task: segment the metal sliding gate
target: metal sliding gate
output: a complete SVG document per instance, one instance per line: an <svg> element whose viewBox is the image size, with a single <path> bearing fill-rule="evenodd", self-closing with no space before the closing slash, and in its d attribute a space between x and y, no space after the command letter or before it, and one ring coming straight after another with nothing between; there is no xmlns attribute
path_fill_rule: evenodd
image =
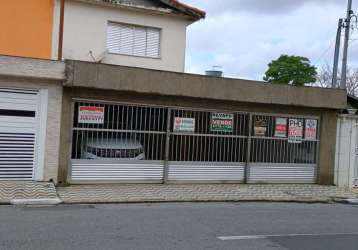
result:
<svg viewBox="0 0 358 250"><path fill-rule="evenodd" d="M36 146L38 126L38 113L39 97L38 92L16 89L0 89L0 180L33 180L34 169L36 158Z"/></svg>
<svg viewBox="0 0 358 250"><path fill-rule="evenodd" d="M269 115L252 115L252 124L250 150L250 158L248 166L248 182L255 183L317 183L317 167L319 142L318 137L318 125L319 120L316 118L290 117Z"/></svg>
<svg viewBox="0 0 358 250"><path fill-rule="evenodd" d="M316 183L319 139L317 132L319 120L315 118L249 114L251 113L188 109L88 101L74 101L74 109L70 182L119 182L132 183L193 182L209 183L213 182L224 183L228 182L239 183L245 182L254 183Z"/></svg>
<svg viewBox="0 0 358 250"><path fill-rule="evenodd" d="M73 133L72 148L72 162L71 179L73 182L80 181L103 181L142 182L162 182L164 169L164 158L166 131L166 118L167 114L166 109L158 107L146 107L129 105L113 104L101 104L90 102L74 102L74 109Z"/></svg>
<svg viewBox="0 0 358 250"><path fill-rule="evenodd" d="M170 134L169 156L168 169L168 181L186 182L190 181L203 182L211 182L215 181L226 182L243 182L245 174L245 157L247 141L248 121L248 114L240 113L224 113L205 111L198 111L179 109L173 109L171 112L171 118L169 134Z"/></svg>

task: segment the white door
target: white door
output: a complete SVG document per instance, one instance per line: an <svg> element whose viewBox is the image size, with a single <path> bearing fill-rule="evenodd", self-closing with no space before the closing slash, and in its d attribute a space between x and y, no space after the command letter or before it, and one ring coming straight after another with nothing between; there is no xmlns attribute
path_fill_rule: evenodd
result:
<svg viewBox="0 0 358 250"><path fill-rule="evenodd" d="M15 90L7 89L0 89L0 180L29 180L33 179L35 159L36 159L36 145L38 126L38 115L39 97L38 92L34 91Z"/></svg>

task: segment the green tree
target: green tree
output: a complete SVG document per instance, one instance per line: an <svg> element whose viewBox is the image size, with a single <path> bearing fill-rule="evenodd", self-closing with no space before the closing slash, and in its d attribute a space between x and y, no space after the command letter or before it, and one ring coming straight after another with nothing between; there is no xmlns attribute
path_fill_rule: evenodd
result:
<svg viewBox="0 0 358 250"><path fill-rule="evenodd" d="M271 83L278 84L290 84L300 86L302 86L308 83L312 83L316 81L317 72L316 67L311 65L309 59L305 58L306 57L295 56L281 55L277 60L273 60L272 62L268 64L268 68L263 79Z"/></svg>

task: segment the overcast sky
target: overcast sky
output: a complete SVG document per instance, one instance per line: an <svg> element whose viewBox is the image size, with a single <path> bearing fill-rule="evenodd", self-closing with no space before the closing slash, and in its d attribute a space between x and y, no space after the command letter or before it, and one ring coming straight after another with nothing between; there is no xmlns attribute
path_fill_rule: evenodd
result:
<svg viewBox="0 0 358 250"><path fill-rule="evenodd" d="M332 64L338 18L345 17L347 1L343 0L181 0L184 2L207 11L207 18L191 25L188 30L187 41L187 50L186 71L192 73L202 73L213 66L222 66L225 76L230 77L261 80L269 62L282 54L296 55L308 57L316 67L327 63ZM349 60L351 64L358 64L358 31L354 31L352 37Z"/></svg>

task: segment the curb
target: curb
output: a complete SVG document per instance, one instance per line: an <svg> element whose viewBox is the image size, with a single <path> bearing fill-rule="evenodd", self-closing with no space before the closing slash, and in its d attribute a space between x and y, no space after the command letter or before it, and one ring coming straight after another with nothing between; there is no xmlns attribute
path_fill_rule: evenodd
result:
<svg viewBox="0 0 358 250"><path fill-rule="evenodd" d="M325 204L338 203L336 200L323 198L321 199L185 199L179 200L173 199L163 200L159 199L135 200L109 200L93 199L73 200L75 201L67 200L63 200L63 204L147 204L154 203L152 204L169 203L231 203L229 202L235 203L240 202L247 203L251 202L266 203L295 203L318 204Z"/></svg>
<svg viewBox="0 0 358 250"><path fill-rule="evenodd" d="M354 205L358 205L358 199L345 199L346 203Z"/></svg>
<svg viewBox="0 0 358 250"><path fill-rule="evenodd" d="M10 204L15 205L57 205L63 202L58 198L52 198L50 199L12 199L10 202Z"/></svg>

